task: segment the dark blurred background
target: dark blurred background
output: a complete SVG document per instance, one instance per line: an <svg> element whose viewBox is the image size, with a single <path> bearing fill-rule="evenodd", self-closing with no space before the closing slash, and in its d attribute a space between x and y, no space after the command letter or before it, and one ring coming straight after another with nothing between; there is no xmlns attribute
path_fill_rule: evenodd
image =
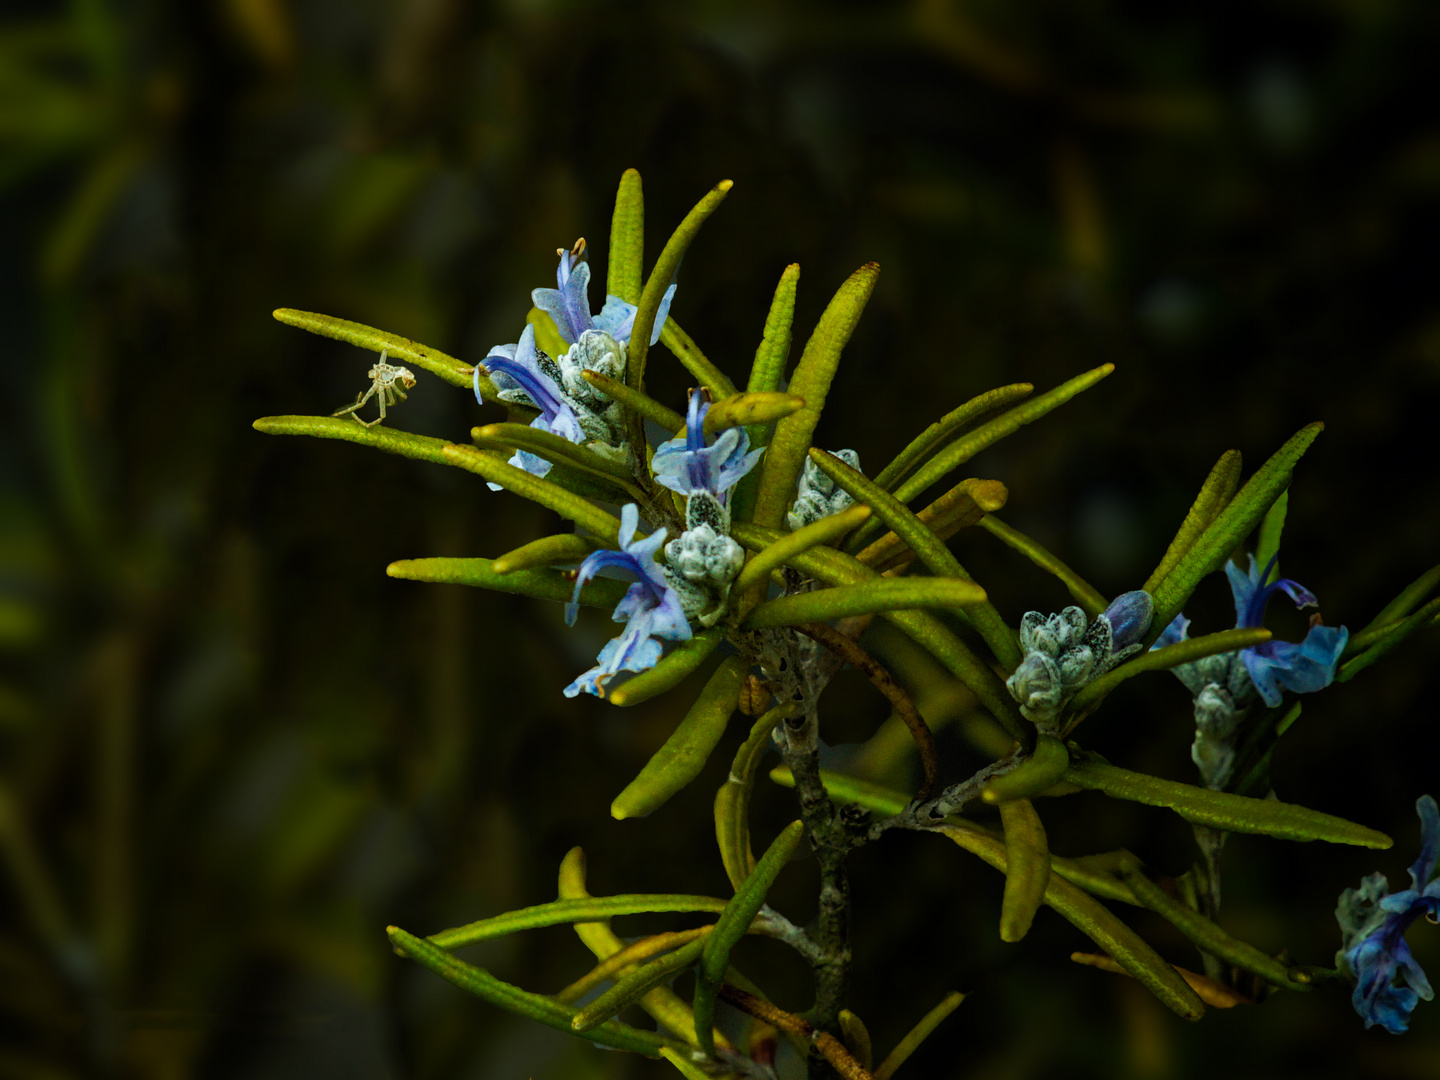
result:
<svg viewBox="0 0 1440 1080"><path fill-rule="evenodd" d="M1114 594L1144 580L1219 452L1238 446L1251 470L1306 421L1328 424L1292 485L1283 569L1320 595L1326 621L1357 627L1436 558L1440 500L1433 422L1440 395L1440 119L1434 110L1440 9L1425 0L1145 4L1106 0L700 3L412 0L8 0L0 27L0 315L6 353L0 483L0 1077L646 1079L674 1072L514 1020L389 953L385 924L424 933L552 898L564 851L585 846L594 891L725 891L708 811L741 725L698 783L652 819L615 823L607 805L674 725L684 692L627 712L559 694L608 633L603 615L567 631L558 605L387 579L389 560L428 555L495 555L556 527L549 514L452 471L338 444L265 438L249 427L262 414L330 412L365 386L371 355L273 322L281 305L357 319L474 360L521 329L531 288L551 282L555 248L587 236L602 274L611 198L625 167L644 174L650 258L695 199L724 176L736 186L684 263L674 315L733 377L743 378L781 269L803 264L796 335L805 334L844 275L872 258L884 272L827 407L820 442L857 448L872 473L922 427L975 392L1022 379L1045 388L1107 360L1119 371L1071 405L977 459L974 470L1011 486L1006 516ZM858 931L853 1004L883 1052L950 988L973 995L901 1075L939 1077L1440 1077L1440 1007L1421 1005L1406 1037L1364 1031L1341 990L1282 996L1183 1025L1126 980L1069 963L1084 939L1048 912L1021 946L996 939L1000 877L939 838L895 835L854 858ZM1416 847L1415 796L1437 791L1433 630L1385 664L1309 702L1274 763L1280 795L1393 831L1389 854L1238 838L1228 850L1227 926L1307 964L1331 960L1335 895L1378 868L1399 888ZM1177 681L1162 677L1120 692L1084 736L1118 763L1188 780L1189 701ZM1185 827L1160 815L1081 796L1041 808L1062 855L1128 845L1175 875L1192 859ZM553 992L587 969L588 953L563 927L490 944L466 956L529 988ZM956 546L1010 618L1067 602L1060 588L977 532ZM424 374L392 425L457 440L492 411ZM803 975L780 950L748 942L740 962L792 1009L807 1007ZM886 716L879 697L834 693L831 742L864 740ZM757 846L793 815L789 795L764 783L756 800ZM1228 592L1216 578L1189 608L1204 630L1230 625ZM652 364L652 392L678 405L688 379L662 352ZM779 903L801 921L813 911L813 880L792 868ZM1440 976L1440 930L1416 925L1415 954ZM1199 964L1183 941L1138 920L1176 963ZM616 924L623 933L681 924L659 918Z"/></svg>

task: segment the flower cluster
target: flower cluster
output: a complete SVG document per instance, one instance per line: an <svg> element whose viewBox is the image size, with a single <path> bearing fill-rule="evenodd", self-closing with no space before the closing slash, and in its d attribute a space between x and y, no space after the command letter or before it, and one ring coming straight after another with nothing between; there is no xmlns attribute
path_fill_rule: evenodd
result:
<svg viewBox="0 0 1440 1080"><path fill-rule="evenodd" d="M1348 640L1348 629L1323 626L1316 617L1303 642L1271 641L1236 652L1213 655L1172 669L1194 696L1196 735L1191 755L1208 786L1219 790L1229 779L1233 769L1235 735L1247 708L1258 698L1271 708L1281 703L1283 690L1306 694L1326 687L1333 680L1336 666ZM1275 564L1274 556L1262 571L1251 554L1247 573L1231 561L1225 567L1237 613L1236 628L1257 628L1263 625L1265 610L1274 593L1284 591L1299 608L1318 606L1317 598L1300 584L1282 577L1266 585ZM1187 639L1190 621L1182 615L1177 615L1152 648L1161 648Z"/></svg>
<svg viewBox="0 0 1440 1080"><path fill-rule="evenodd" d="M1149 593L1139 589L1120 595L1091 623L1078 605L1065 608L1057 615L1046 616L1037 611L1027 612L1022 618L1019 635L1024 658L1005 684L1024 715L1043 730L1054 731L1062 704L1083 686L1140 649L1140 641L1149 628L1154 604Z"/></svg>
<svg viewBox="0 0 1440 1080"><path fill-rule="evenodd" d="M580 589L602 569L622 570L636 578L614 610L613 619L626 624L624 632L601 648L597 665L575 679L564 691L566 697L575 697L582 691L602 697L606 681L623 670L638 672L654 666L662 654L660 639L675 641L689 640L693 634L678 595L670 588L654 555L666 538L666 529L658 530L638 540L634 538L639 524L638 507L632 503L622 508L619 549L592 552L578 569L573 597L566 609L566 623L574 625Z"/></svg>
<svg viewBox="0 0 1440 1080"><path fill-rule="evenodd" d="M686 530L665 548L671 581L687 611L704 625L712 625L723 614L730 585L744 563L743 549L730 536L729 490L756 465L764 450L749 450L749 437L742 427L731 427L721 432L709 446L706 442L703 426L711 405L703 389L690 392L685 435L662 444L653 455L652 467L657 483L686 497Z"/></svg>
<svg viewBox="0 0 1440 1080"><path fill-rule="evenodd" d="M786 521L792 531L845 510L854 503L853 497L841 488L811 460L807 459L798 484L796 498L787 513ZM833 455L859 472L859 453L851 448L833 451Z"/></svg>
<svg viewBox="0 0 1440 1080"><path fill-rule="evenodd" d="M1336 957L1338 968L1356 979L1351 1001L1368 1028L1377 1024L1396 1034L1406 1031L1411 1013L1419 999L1432 1000L1433 991L1424 972L1413 957L1404 936L1410 925L1423 914L1433 923L1440 908L1440 879L1431 882L1440 856L1440 810L1434 798L1426 794L1417 801L1416 808L1422 823L1421 852L1410 869L1411 888L1391 895L1387 878L1378 872L1362 880L1360 889L1348 889L1341 894L1336 911L1344 945ZM1407 985L1394 985L1397 974Z"/></svg>
<svg viewBox="0 0 1440 1080"><path fill-rule="evenodd" d="M628 458L618 406L583 377L587 369L618 380L624 377L636 307L616 296L608 296L599 314L591 315L588 296L590 274L583 237L571 250L560 249L556 289L538 288L531 293L534 306L549 316L569 350L553 359L537 346L534 325L527 325L518 343L495 346L475 372L475 394L480 399L479 376L483 370L493 378L501 399L540 410L531 426L624 462ZM537 476L545 476L552 466L548 460L521 450L509 462ZM658 339L676 288L669 286L657 311L651 345Z"/></svg>

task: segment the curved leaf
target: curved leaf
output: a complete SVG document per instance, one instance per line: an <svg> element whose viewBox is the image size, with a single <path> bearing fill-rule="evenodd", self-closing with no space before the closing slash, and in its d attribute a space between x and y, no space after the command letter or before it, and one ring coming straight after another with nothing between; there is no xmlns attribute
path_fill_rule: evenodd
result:
<svg viewBox="0 0 1440 1080"><path fill-rule="evenodd" d="M1242 457L1239 450L1225 451L1212 469L1161 561L1142 587L1144 591L1153 592L1157 584L1166 577L1209 525L1231 500L1239 486L1242 464Z"/></svg>
<svg viewBox="0 0 1440 1080"><path fill-rule="evenodd" d="M618 894L613 896L563 899L514 911L429 935L428 939L432 944L451 950L524 930L581 922L589 922L624 915L661 912L721 912L728 902L716 898L681 894Z"/></svg>
<svg viewBox="0 0 1440 1080"><path fill-rule="evenodd" d="M997 388L981 394L953 410L933 424L913 440L883 469L875 476L875 483L887 490L892 490L925 461L926 457L961 435L973 424L988 418L996 412L1029 396L1035 390L1032 383L1018 383Z"/></svg>
<svg viewBox="0 0 1440 1080"><path fill-rule="evenodd" d="M1003 801L999 806L1007 855L1006 880L1003 896L1000 923L1000 938L1010 943L1021 941L1025 937L1044 898L1051 872L1050 854L1044 828L1030 801L1024 798Z"/></svg>
<svg viewBox="0 0 1440 1080"><path fill-rule="evenodd" d="M537 568L500 573L492 560L480 558L425 558L392 562L386 569L387 575L399 579L435 583L468 585L509 593L568 603L574 593L574 581L561 571ZM587 607L612 608L620 602L629 586L626 582L596 577L581 588L578 600Z"/></svg>
<svg viewBox="0 0 1440 1080"><path fill-rule="evenodd" d="M1099 701L1123 681L1146 672L1170 669L1209 656L1253 647L1271 639L1271 632L1262 627L1234 629L1185 640L1154 651L1146 651L1106 673L1081 689L1071 700L1069 708L1073 713L1080 713Z"/></svg>
<svg viewBox="0 0 1440 1080"><path fill-rule="evenodd" d="M743 629L754 629L814 622L828 622L845 617L888 611L929 607L955 608L978 604L984 600L985 592L972 581L950 578L885 578L793 594L765 602L754 608L741 625Z"/></svg>
<svg viewBox="0 0 1440 1080"><path fill-rule="evenodd" d="M778 725L795 712L795 702L786 702L772 708L756 720L746 740L736 753L728 777L717 791L714 809L717 842L723 866L734 890L738 890L753 871L756 861L752 851L748 818L749 803L759 765L766 751L772 744L771 734Z"/></svg>
<svg viewBox="0 0 1440 1080"><path fill-rule="evenodd" d="M670 689L699 668L724 639L720 628L713 628L695 635L689 640L676 645L654 667L634 675L612 690L607 690L607 698L614 706L625 707L636 705Z"/></svg>
<svg viewBox="0 0 1440 1080"><path fill-rule="evenodd" d="M470 447L447 444L442 452L446 460L514 493L546 507L574 522L608 547L617 547L620 522L615 516L544 478L537 477L500 459Z"/></svg>
<svg viewBox="0 0 1440 1080"><path fill-rule="evenodd" d="M562 533L534 540L501 556L493 561L492 568L496 574L504 575L527 569L582 562L595 548L594 544L575 533Z"/></svg>
<svg viewBox="0 0 1440 1080"><path fill-rule="evenodd" d="M400 336L356 322L322 314L285 308L273 310L273 317L278 321L318 335L346 342L368 350L387 352L392 359L400 359L429 371L452 385L469 389L473 387L473 368L444 352ZM494 386L490 384L486 400L496 401ZM489 381L482 372L481 383L483 394Z"/></svg>

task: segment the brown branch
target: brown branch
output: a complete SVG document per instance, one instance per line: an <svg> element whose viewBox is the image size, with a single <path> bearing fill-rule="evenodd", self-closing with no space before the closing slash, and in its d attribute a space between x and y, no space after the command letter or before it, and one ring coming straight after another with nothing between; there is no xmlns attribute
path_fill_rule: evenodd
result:
<svg viewBox="0 0 1440 1080"><path fill-rule="evenodd" d="M794 629L812 638L856 669L862 671L888 700L909 731L919 751L925 779L915 798L918 802L925 802L933 791L938 779L938 758L933 735L910 696L894 679L888 671L853 640L827 625L819 623L797 624Z"/></svg>
<svg viewBox="0 0 1440 1080"><path fill-rule="evenodd" d="M809 1041L818 1053L846 1080L873 1080L872 1074L861 1065L838 1039L826 1032L818 1031L806 1021L782 1010L764 1000L728 984L722 984L719 990L719 997L744 1012L781 1030Z"/></svg>

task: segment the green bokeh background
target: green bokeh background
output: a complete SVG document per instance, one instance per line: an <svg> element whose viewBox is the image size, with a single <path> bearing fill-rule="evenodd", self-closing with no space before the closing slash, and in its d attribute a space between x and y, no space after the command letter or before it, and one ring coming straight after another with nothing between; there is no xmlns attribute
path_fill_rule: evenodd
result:
<svg viewBox="0 0 1440 1080"><path fill-rule="evenodd" d="M275 324L274 307L316 310L380 326L473 361L520 331L530 289L551 281L555 249L585 234L601 266L617 178L633 165L646 179L649 257L694 200L723 176L737 185L683 264L674 314L732 377L743 377L781 269L802 263L797 331L807 332L838 282L869 259L884 271L822 421L821 444L856 447L872 472L928 422L981 389L1025 379L1045 388L1107 360L1120 370L1067 408L977 459L976 470L1010 485L1006 516L1114 594L1144 580L1215 457L1238 446L1251 469L1306 421L1328 423L1293 483L1283 569L1320 595L1327 621L1357 627L1437 557L1440 496L1433 423L1440 396L1440 121L1433 104L1440 10L1426 0L1149 4L1094 0L635 4L350 0L12 0L0 25L0 317L6 352L0 468L0 1077L652 1078L671 1071L507 1018L388 952L385 924L423 933L551 898L560 857L583 844L594 891L725 891L708 809L740 725L700 782L652 819L613 823L607 805L674 725L684 694L626 712L559 696L608 633L603 616L567 631L557 605L386 579L387 562L422 555L495 555L555 528L549 514L452 471L336 445L263 437L248 426L262 414L328 413L364 386L370 355ZM999 877L938 838L898 835L856 856L856 1008L884 1050L950 988L972 995L902 1077L1440 1077L1440 1007L1421 1005L1407 1037L1364 1031L1341 992L1285 996L1183 1025L1124 980L1070 964L1083 939L1049 914L1018 947L995 938ZM1240 838L1228 852L1227 926L1266 947L1322 964L1334 948L1333 897L1377 868L1399 885L1416 846L1415 797L1437 784L1432 630L1387 664L1313 700L1276 757L1281 796L1391 830L1398 847L1385 855ZM1163 677L1118 694L1085 736L1118 763L1187 779L1188 700ZM1081 796L1041 808L1062 855L1126 845L1177 875L1191 859L1184 828L1160 815ZM559 928L478 948L470 959L532 989L555 991L588 966L574 934ZM1007 616L1064 605L1061 589L978 533L955 544ZM495 412L424 376L392 424L452 439ZM844 680L827 720L832 743L865 739L885 717L880 698ZM803 972L762 942L740 958L791 1009L806 1007ZM788 794L764 787L755 812L762 841L793 816ZM1203 627L1228 626L1228 595L1216 579L1189 608ZM653 394L679 405L688 379L662 352L651 365ZM798 867L782 883L781 906L804 920L814 884ZM1417 924L1413 948L1440 975L1440 931ZM1170 958L1195 964L1183 942L1141 919ZM1277 610L1276 626L1297 637L1305 620Z"/></svg>

